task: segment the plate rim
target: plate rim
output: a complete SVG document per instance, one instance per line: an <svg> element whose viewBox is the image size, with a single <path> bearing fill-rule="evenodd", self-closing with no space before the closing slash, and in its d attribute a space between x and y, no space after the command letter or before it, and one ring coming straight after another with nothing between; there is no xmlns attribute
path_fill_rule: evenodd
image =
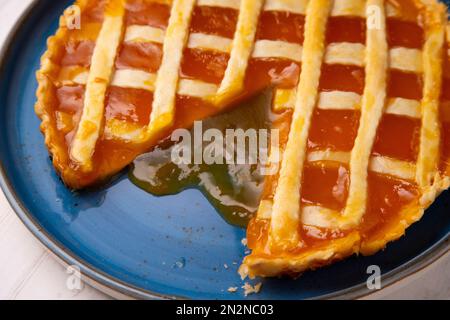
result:
<svg viewBox="0 0 450 320"><path fill-rule="evenodd" d="M86 278L88 282L100 285L125 296L138 299L162 299L166 300L183 299L190 299L186 297L173 295L167 295L151 291L132 285L114 277L91 265L72 252L46 231L25 207L23 202L17 194L8 176L1 158L0 159L0 186L3 191L8 202L15 213L26 227L40 243L61 261L68 265L77 265L80 269L82 276ZM450 251L450 232L445 237L420 254L403 264L382 275L385 289L428 267ZM0 75L6 67L6 61L13 46L15 36L20 32L28 18L32 16L34 10L41 1L33 0L20 15L9 32L0 50ZM312 299L356 299L364 297L376 292L368 289L364 282L356 285L330 293L311 298Z"/></svg>

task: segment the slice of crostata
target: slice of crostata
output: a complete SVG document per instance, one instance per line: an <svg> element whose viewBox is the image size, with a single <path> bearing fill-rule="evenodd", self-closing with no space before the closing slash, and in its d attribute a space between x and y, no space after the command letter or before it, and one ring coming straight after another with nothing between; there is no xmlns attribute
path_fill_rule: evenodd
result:
<svg viewBox="0 0 450 320"><path fill-rule="evenodd" d="M450 86L449 29L446 7L436 0L113 0L79 0L61 16L59 30L51 37L39 71L36 111L42 121L41 128L56 169L69 188L80 189L102 182L127 166L139 155L152 148L178 128L190 128L194 122L223 112L262 90L273 88L273 111L279 115L271 126L279 130L281 159L273 175L267 176L258 212L247 228L247 236L251 254L246 257L240 270L243 276L272 276L297 273L327 264L355 253L371 254L403 235L407 227L421 218L424 211L450 183Z"/></svg>

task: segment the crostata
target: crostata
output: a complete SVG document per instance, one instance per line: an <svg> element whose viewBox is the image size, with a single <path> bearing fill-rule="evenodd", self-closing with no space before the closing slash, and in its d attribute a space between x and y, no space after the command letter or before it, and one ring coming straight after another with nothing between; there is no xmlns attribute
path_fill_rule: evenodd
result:
<svg viewBox="0 0 450 320"><path fill-rule="evenodd" d="M79 189L101 183L127 166L138 156L154 147L178 128L190 128L194 122L224 112L262 90L273 89L272 111L279 115L271 125L281 133L279 151L280 160L274 173L266 177L258 212L248 225L247 238L251 254L246 257L240 269L242 276L272 276L297 273L331 263L355 253L372 254L403 235L407 227L420 219L425 210L450 183L450 64L448 47L450 34L446 7L436 0L79 0L60 18L60 27L50 39L39 70L36 112L42 121L41 128L55 167L68 188Z"/></svg>

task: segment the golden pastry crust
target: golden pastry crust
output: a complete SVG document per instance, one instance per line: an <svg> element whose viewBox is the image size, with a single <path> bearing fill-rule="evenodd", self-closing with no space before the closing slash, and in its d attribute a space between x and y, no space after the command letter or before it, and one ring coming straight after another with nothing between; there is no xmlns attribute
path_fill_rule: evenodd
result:
<svg viewBox="0 0 450 320"><path fill-rule="evenodd" d="M364 255L370 255L374 254L380 250L384 249L389 242L397 240L404 235L407 228L414 223L421 219L425 210L418 202L416 202L402 209L396 218L391 220L387 225L380 229L373 235L371 235L370 239L362 239L360 245L359 252Z"/></svg>
<svg viewBox="0 0 450 320"><path fill-rule="evenodd" d="M271 277L281 275L297 275L306 270L314 269L328 265L343 259L353 254L358 253L359 249L360 237L358 232L353 232L343 238L332 240L324 245L315 247L311 250L307 250L299 254L262 255L252 255L245 257L243 263L239 269L239 273L244 280L246 277L253 278L257 276L264 277Z"/></svg>
<svg viewBox="0 0 450 320"><path fill-rule="evenodd" d="M35 105L35 111L41 120L40 128L45 138L45 143L52 158L53 165L60 174L63 181L74 188L80 187L83 185L78 183L78 173L68 165L70 160L68 156L66 145L56 128L56 121L53 110L55 96L53 79L57 78L60 67L52 62L56 57L60 56L68 36L67 20L66 17L72 14L72 9L68 8L60 18L59 27L55 35L51 37L47 40L47 50L41 58L41 67L36 75L38 83L37 94L37 101ZM86 7L89 0L78 0L74 3L83 11Z"/></svg>
<svg viewBox="0 0 450 320"><path fill-rule="evenodd" d="M437 4L432 4L431 1L422 1L427 4L425 14L425 28L426 40L423 51L424 75L424 81L423 96L421 108L422 112L422 123L419 154L417 164L417 182L421 188L426 188L431 185L438 171L441 135L439 121L439 113L440 99L442 84L442 66L444 50L445 32L445 28L447 13L445 6Z"/></svg>

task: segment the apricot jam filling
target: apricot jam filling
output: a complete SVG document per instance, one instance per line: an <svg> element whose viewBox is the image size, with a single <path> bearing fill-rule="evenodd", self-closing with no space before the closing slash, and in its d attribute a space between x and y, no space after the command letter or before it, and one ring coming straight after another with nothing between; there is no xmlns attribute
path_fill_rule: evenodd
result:
<svg viewBox="0 0 450 320"><path fill-rule="evenodd" d="M373 150L373 155L382 156L386 156L394 159L412 162L417 160L419 144L421 124L421 120L404 116L389 114L384 114L379 124ZM423 75L419 73L412 73L391 69L388 74L387 93L387 98L401 98L419 101L422 99ZM423 30L417 22L411 21L405 21L397 19L388 19L387 23L388 39L389 48L398 47L416 48L420 50L423 46L424 38Z"/></svg>
<svg viewBox="0 0 450 320"><path fill-rule="evenodd" d="M88 21L93 22L102 22L104 17L105 8L106 6L107 0L98 0L100 1L92 2L88 2L85 9L82 13L81 17L82 23L84 23Z"/></svg>
<svg viewBox="0 0 450 320"><path fill-rule="evenodd" d="M316 163L312 164L304 164L301 199L302 206L309 205L320 206L337 211L341 211L345 206L348 194L349 176L348 166L341 164L330 165L329 163Z"/></svg>
<svg viewBox="0 0 450 320"><path fill-rule="evenodd" d="M441 172L445 173L450 176L450 63L449 46L447 45L444 49L445 54L444 58L443 79L443 85L442 89L440 110L441 128L442 141L441 150L441 161L440 166Z"/></svg>
<svg viewBox="0 0 450 320"><path fill-rule="evenodd" d="M424 41L424 32L421 26L417 22L413 21L405 21L391 18L387 20L387 36L388 46L392 48L395 47L403 47L417 49L422 49Z"/></svg>
<svg viewBox="0 0 450 320"><path fill-rule="evenodd" d="M413 162L417 160L420 135L421 122L420 119L415 119L402 116L388 114L384 114L379 124L376 138L374 143L373 152L374 155L391 157L391 158L401 160Z"/></svg>
<svg viewBox="0 0 450 320"><path fill-rule="evenodd" d="M442 99L447 101L450 100L450 70L448 70L448 73L444 73L443 86Z"/></svg>
<svg viewBox="0 0 450 320"><path fill-rule="evenodd" d="M125 22L127 26L132 25L146 25L162 29L165 29L168 24L168 22L170 15L170 8L168 5L140 0L134 0L130 1L127 1L126 8L126 13Z"/></svg>
<svg viewBox="0 0 450 320"><path fill-rule="evenodd" d="M362 18L354 17L330 17L328 21L327 29L326 34L326 43L338 43L342 42L359 43L364 44L366 41L366 20Z"/></svg>
<svg viewBox="0 0 450 320"><path fill-rule="evenodd" d="M91 63L91 59L94 49L95 45L94 41L83 41L70 40L66 45L64 54L60 64L63 66L78 66L89 67Z"/></svg>
<svg viewBox="0 0 450 320"><path fill-rule="evenodd" d="M57 110L69 113L74 114L81 111L83 107L84 97L84 90L85 92L84 86L64 86L60 88L57 88L56 93L57 98L58 106Z"/></svg>
<svg viewBox="0 0 450 320"><path fill-rule="evenodd" d="M222 80L228 64L229 54L198 49L188 49L190 48L184 50L182 64L181 62L180 74L182 78L197 79L209 83L214 83L219 84Z"/></svg>
<svg viewBox="0 0 450 320"><path fill-rule="evenodd" d="M83 110L85 87L77 85L78 86L63 86L55 89L56 97L56 102L55 111L57 115L58 111L60 117L56 116L57 128L62 134L67 145L69 146L75 133L74 131L81 116L82 108ZM60 123L62 119L65 123Z"/></svg>
<svg viewBox="0 0 450 320"><path fill-rule="evenodd" d="M152 73L156 73L160 66L162 58L162 45L154 43L143 43L141 42L137 43L131 42L133 43L124 43L121 47L120 51L115 64L117 69L139 69L148 72Z"/></svg>
<svg viewBox="0 0 450 320"><path fill-rule="evenodd" d="M441 160L440 169L442 173L448 174L449 169L450 165L450 121L445 121L441 123L442 137L441 156Z"/></svg>
<svg viewBox="0 0 450 320"><path fill-rule="evenodd" d="M107 94L106 103L105 118L106 120L115 119L138 124L144 126L148 123L151 111L151 107L153 99L153 93L145 90L128 88L110 87Z"/></svg>
<svg viewBox="0 0 450 320"><path fill-rule="evenodd" d="M213 106L207 103L203 100L199 98L178 95L176 99L176 111L174 123L174 128L190 128L195 120L202 120L216 113Z"/></svg>
<svg viewBox="0 0 450 320"><path fill-rule="evenodd" d="M102 27L102 23L96 22L85 22L82 29L75 29L71 31L72 32L68 35L68 39L73 41L88 40L95 42L97 38Z"/></svg>
<svg viewBox="0 0 450 320"><path fill-rule="evenodd" d="M301 207L307 205L316 205L339 211L343 209L347 200L349 179L348 166L343 164L318 162L313 164L306 163L303 170L301 200ZM358 128L360 112L353 110L321 110L316 107L313 114L308 139L308 151L321 150L348 151L352 149ZM364 68L346 65L334 65L322 64L319 91L344 91L362 94L364 89L365 75ZM330 17L327 25L326 43L342 42L365 43L365 20L360 18ZM249 247L261 254L269 253L266 243L270 226L270 221L261 219L252 219L249 224L247 235ZM344 237L347 233L308 226L301 224L298 231L302 240L306 246L300 251L317 246L327 240ZM278 174L266 178L265 186L261 199L272 199L277 185ZM291 117L286 117L284 125L277 124L281 127L286 127L281 136L288 136ZM287 143L287 139L279 142L282 147Z"/></svg>
<svg viewBox="0 0 450 320"><path fill-rule="evenodd" d="M272 59L267 58L263 59L251 59L249 62L248 69L244 84L245 92L250 94L261 90L270 86L276 86L280 88L292 88L296 86L301 70L301 65L293 61L281 59Z"/></svg>
<svg viewBox="0 0 450 320"><path fill-rule="evenodd" d="M388 77L387 94L388 97L397 97L406 99L417 100L422 100L422 75L395 70L390 70Z"/></svg>
<svg viewBox="0 0 450 320"><path fill-rule="evenodd" d="M354 145L354 141L356 137L359 125L360 111L344 110L327 110L315 109L313 116L308 141L308 151L315 151L324 150L326 149L336 151L351 151Z"/></svg>
<svg viewBox="0 0 450 320"><path fill-rule="evenodd" d="M255 251L263 252L268 239L268 235L270 226L270 221L263 219L251 219L247 227L246 238L247 236L247 247Z"/></svg>
<svg viewBox="0 0 450 320"><path fill-rule="evenodd" d="M191 33L201 33L220 36L233 39L236 28L238 17L238 11L233 9L216 7L202 6L196 6L191 19L190 30Z"/></svg>
<svg viewBox="0 0 450 320"><path fill-rule="evenodd" d="M397 220L400 215L401 210L411 203L417 200L419 194L416 184L376 173L369 172L368 181L369 195L367 209L360 226L360 229L363 239L367 239L377 235L378 232L383 232L384 227L394 220Z"/></svg>
<svg viewBox="0 0 450 320"><path fill-rule="evenodd" d="M294 14L286 12L272 11L265 11L260 14L259 24L256 35L256 40L269 40L284 41L292 43L302 44L304 39L304 31L305 17L304 15Z"/></svg>

